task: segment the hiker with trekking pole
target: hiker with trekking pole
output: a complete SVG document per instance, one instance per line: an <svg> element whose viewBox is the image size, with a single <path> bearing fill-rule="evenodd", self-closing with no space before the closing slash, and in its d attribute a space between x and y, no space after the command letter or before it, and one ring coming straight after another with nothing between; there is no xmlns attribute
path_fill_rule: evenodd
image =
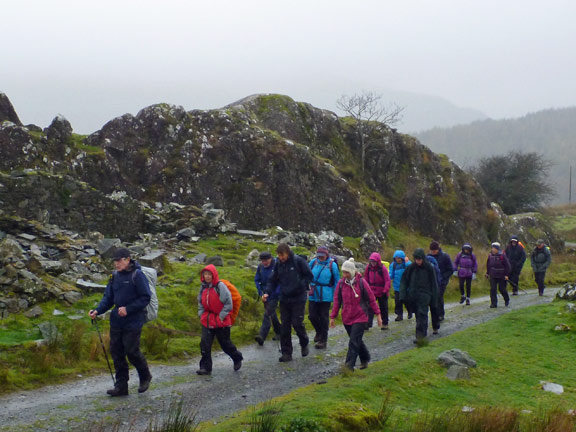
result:
<svg viewBox="0 0 576 432"><path fill-rule="evenodd" d="M518 295L519 287L519 278L525 262L527 258L524 246L519 240L517 236L513 235L510 239L508 244L504 252L510 263L510 272L508 282L512 287L512 295Z"/></svg>
<svg viewBox="0 0 576 432"><path fill-rule="evenodd" d="M112 308L110 319L110 351L116 373L113 377L114 387L108 390L107 394L113 397L128 395L129 367L127 358L137 371L139 376L139 383L138 392L142 393L148 390L152 377L146 359L140 349L140 341L142 328L146 320L146 309L151 299L151 293L147 277L143 272L140 265L136 261L131 259L130 251L125 248L120 248L115 251L113 258L116 270L111 277L106 288L104 295L97 308L89 311L89 315L97 329L109 368L112 373L106 352L96 320L97 316L102 314Z"/></svg>
<svg viewBox="0 0 576 432"><path fill-rule="evenodd" d="M280 296L280 288L278 284L275 290L272 291L268 297L262 299L265 309L261 326L258 335L254 338L258 345L263 346L272 326L275 333L273 340L280 341L280 322L277 316L277 308ZM266 251L261 253L259 257L261 262L258 266L255 276L255 283L259 297L263 296L267 286L268 279L272 272L276 261L273 257L271 253Z"/></svg>

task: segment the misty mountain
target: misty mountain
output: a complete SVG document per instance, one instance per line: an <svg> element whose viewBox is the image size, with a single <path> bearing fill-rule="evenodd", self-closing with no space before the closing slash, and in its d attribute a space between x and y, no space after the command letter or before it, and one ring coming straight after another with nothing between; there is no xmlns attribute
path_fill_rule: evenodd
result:
<svg viewBox="0 0 576 432"><path fill-rule="evenodd" d="M550 182L556 190L557 196L550 202L555 203L563 203L568 201L569 165L576 167L576 107L544 110L513 119L477 121L466 125L455 126L448 128L436 128L416 134L419 140L435 152L446 154L460 166L466 168L474 165L479 158L506 153L513 150L540 153L555 164L550 171Z"/></svg>

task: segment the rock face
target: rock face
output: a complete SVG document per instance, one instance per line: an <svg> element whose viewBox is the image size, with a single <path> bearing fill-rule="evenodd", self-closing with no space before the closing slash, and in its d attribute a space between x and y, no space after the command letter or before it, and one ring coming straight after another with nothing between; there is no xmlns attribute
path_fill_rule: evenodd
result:
<svg viewBox="0 0 576 432"><path fill-rule="evenodd" d="M5 121L13 123L18 126L22 126L18 116L12 105L12 104L8 98L4 93L0 93L0 124Z"/></svg>
<svg viewBox="0 0 576 432"><path fill-rule="evenodd" d="M385 241L390 224L403 226L447 243L467 241L490 242L494 223L499 225L505 215L495 214L480 186L445 156L435 154L411 137L384 128L374 136L364 173L361 169L359 144L351 122L332 113L279 95L254 95L218 110L188 112L181 107L161 104L144 108L135 116L127 114L110 121L100 130L85 138L73 134L71 124L59 115L44 132L29 129L14 121L0 122L0 170L7 172L29 169L83 182L87 185L74 199L80 204L82 194L94 196L94 190L106 196L126 196L127 201L134 200L148 203L150 211L136 211L136 226L158 230L155 203L171 203L195 208L208 201L225 212L240 228L257 230L278 225L292 231L315 232L332 230L342 235L361 236L368 231L374 234L370 242ZM178 229L189 228L187 234L209 228L205 220L191 223L184 217L174 218ZM52 208L49 216L68 228L75 217L61 215ZM37 214L44 211L45 201L28 200L27 212ZM59 190L49 188L44 194L59 203L65 198ZM107 236L117 235L108 226L97 228ZM6 107L4 116L16 120ZM10 204L7 211L14 215L15 206ZM148 222L141 218L142 213L148 214ZM224 230L236 230L232 224Z"/></svg>

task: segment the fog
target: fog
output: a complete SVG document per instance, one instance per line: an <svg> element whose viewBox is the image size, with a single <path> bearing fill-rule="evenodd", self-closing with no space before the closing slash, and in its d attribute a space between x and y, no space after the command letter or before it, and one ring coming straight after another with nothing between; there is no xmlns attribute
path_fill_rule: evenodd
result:
<svg viewBox="0 0 576 432"><path fill-rule="evenodd" d="M114 117L160 102L182 105L186 110L217 108L254 93L280 93L334 111L337 97L367 90L383 92L387 99L408 100L406 112L415 111L419 94L442 98L457 106L471 108L493 118L514 117L546 108L576 105L576 58L574 54L576 2L570 1L435 1L300 1L150 1L102 0L98 2L21 0L2 4L0 90L10 98L23 123L35 123L45 128L58 113L69 119L77 133L91 133Z"/></svg>

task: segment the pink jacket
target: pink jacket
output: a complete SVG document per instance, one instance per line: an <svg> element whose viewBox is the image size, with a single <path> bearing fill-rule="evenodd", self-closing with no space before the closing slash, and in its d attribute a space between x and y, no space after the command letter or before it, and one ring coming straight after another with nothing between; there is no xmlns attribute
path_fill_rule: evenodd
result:
<svg viewBox="0 0 576 432"><path fill-rule="evenodd" d="M342 320L343 324L348 325L359 323L368 323L368 307L377 315L381 313L375 297L367 282L357 273L355 277L352 281L352 285L344 278L340 279L335 291L333 307L330 316L333 319L337 317L341 306L342 308Z"/></svg>
<svg viewBox="0 0 576 432"><path fill-rule="evenodd" d="M379 253L375 252L371 254L369 259L376 261L377 265L374 267L368 264L364 273L364 277L370 286L373 292L376 297L381 297L385 294L388 298L391 285L391 281L388 270L381 262L381 257Z"/></svg>

